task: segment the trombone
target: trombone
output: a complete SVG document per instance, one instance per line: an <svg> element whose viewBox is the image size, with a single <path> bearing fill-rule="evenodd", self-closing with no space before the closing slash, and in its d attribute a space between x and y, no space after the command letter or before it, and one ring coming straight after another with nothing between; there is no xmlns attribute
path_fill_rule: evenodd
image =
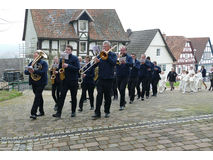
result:
<svg viewBox="0 0 213 160"><path fill-rule="evenodd" d="M114 49L114 48L118 46L116 45L114 46L110 49L107 51L101 51L96 57L92 59L89 63L84 65L79 71L80 74L83 74L87 71L96 64L94 62L95 58L97 58L99 56L101 57L97 59L101 60L99 59L106 60L108 59L108 53ZM84 71L84 68L87 67L88 64L91 64L91 66Z"/></svg>
<svg viewBox="0 0 213 160"><path fill-rule="evenodd" d="M112 48L107 51L101 51L99 54L88 63L83 66L79 71L80 77L78 80L79 88L81 87L81 83L83 82L83 74L84 74L97 63L95 63L95 58L97 58L99 56L101 57L97 59L101 60L99 59L106 60L108 59L108 53L113 50L113 49L117 47L117 45L114 45ZM91 64L92 65L85 70L83 69L89 65L87 64Z"/></svg>

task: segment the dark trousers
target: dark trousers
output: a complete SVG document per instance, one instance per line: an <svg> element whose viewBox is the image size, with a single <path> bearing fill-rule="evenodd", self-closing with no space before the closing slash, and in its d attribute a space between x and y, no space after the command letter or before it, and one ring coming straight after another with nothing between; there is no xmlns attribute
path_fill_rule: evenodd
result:
<svg viewBox="0 0 213 160"><path fill-rule="evenodd" d="M134 101L135 95L135 89L137 85L138 81L138 78L136 77L131 77L129 78L128 87L129 93L130 101Z"/></svg>
<svg viewBox="0 0 213 160"><path fill-rule="evenodd" d="M32 85L33 92L35 96L34 99L33 105L31 111L31 115L36 115L37 111L38 107L39 108L39 112L42 114L44 113L43 106L43 102L44 102L43 100L42 93L44 89L45 86L44 85L42 86L38 86Z"/></svg>
<svg viewBox="0 0 213 160"><path fill-rule="evenodd" d="M117 98L118 97L117 84L117 78L115 78L113 79L112 90L112 95L115 99L115 96Z"/></svg>
<svg viewBox="0 0 213 160"><path fill-rule="evenodd" d="M137 85L136 83L137 95L139 99L141 95L140 86L140 80L141 79L137 78Z"/></svg>
<svg viewBox="0 0 213 160"><path fill-rule="evenodd" d="M69 83L67 82L63 82L62 84L61 95L59 99L59 103L57 113L61 114L64 104L64 103L66 96L68 90L70 90L71 96L71 102L72 100L71 105L72 106L71 109L72 113L75 113L76 109L77 102L77 98L78 82L76 81L70 81Z"/></svg>
<svg viewBox="0 0 213 160"><path fill-rule="evenodd" d="M160 79L153 79L152 82L152 87L153 95L157 95L157 87L159 80Z"/></svg>
<svg viewBox="0 0 213 160"><path fill-rule="evenodd" d="M210 79L210 83L211 82L209 90L211 90L212 89L213 91L213 79Z"/></svg>
<svg viewBox="0 0 213 160"><path fill-rule="evenodd" d="M58 106L59 100L61 89L61 84L59 83L54 83L52 86L52 96L54 100L56 105Z"/></svg>
<svg viewBox="0 0 213 160"><path fill-rule="evenodd" d="M147 92L148 90L148 85L150 89L150 83L148 83L148 78L144 77L139 77L139 86L142 82L142 87L141 98L144 98L145 92L147 97L148 95L149 97L149 92Z"/></svg>
<svg viewBox="0 0 213 160"><path fill-rule="evenodd" d="M125 92L128 81L128 77L117 77L117 81L118 89L120 93L120 106L125 106Z"/></svg>
<svg viewBox="0 0 213 160"><path fill-rule="evenodd" d="M95 84L83 83L82 86L82 92L81 97L79 103L79 108L83 109L83 103L85 99L86 95L86 93L87 89L89 94L90 106L93 107L94 107L94 90Z"/></svg>
<svg viewBox="0 0 213 160"><path fill-rule="evenodd" d="M147 84L146 89L146 96L149 97L150 91L150 85L152 82L152 78L150 77L145 78L147 79L146 86Z"/></svg>
<svg viewBox="0 0 213 160"><path fill-rule="evenodd" d="M102 104L103 99L103 95L105 100L104 107L104 112L106 113L110 113L111 99L111 94L113 79L99 79L97 85L97 90L98 94L97 92L96 105L95 114L100 115L101 115L100 109Z"/></svg>

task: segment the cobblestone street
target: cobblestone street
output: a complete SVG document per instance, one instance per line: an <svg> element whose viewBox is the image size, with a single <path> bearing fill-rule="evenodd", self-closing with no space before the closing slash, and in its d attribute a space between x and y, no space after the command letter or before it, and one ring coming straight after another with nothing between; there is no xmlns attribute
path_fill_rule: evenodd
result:
<svg viewBox="0 0 213 160"><path fill-rule="evenodd" d="M95 113L89 109L89 102L84 103L84 109L82 113L77 112L77 116L74 118L70 118L70 95L67 96L61 119L56 119L52 117L54 103L52 99L50 90L43 93L44 97L44 101L45 116L36 118L38 120L32 120L29 118L33 97L32 91L28 90L24 92L23 96L8 101L0 102L0 150L113 150L117 151L122 150L169 150L175 151L178 150L213 150L213 105L212 92L203 89L200 93L189 93L183 94L176 90L172 92L168 90L157 97L152 97L144 101L136 100L133 104L129 104L128 97L126 109L119 112L119 101L112 101L110 118L103 118L96 120L92 120L91 116ZM80 92L78 92L78 101L80 97ZM102 116L104 114L102 107Z"/></svg>

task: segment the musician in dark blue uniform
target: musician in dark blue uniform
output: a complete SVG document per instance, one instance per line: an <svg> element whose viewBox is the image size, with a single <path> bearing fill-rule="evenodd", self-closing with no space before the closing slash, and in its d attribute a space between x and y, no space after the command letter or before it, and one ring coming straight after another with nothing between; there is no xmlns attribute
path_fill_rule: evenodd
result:
<svg viewBox="0 0 213 160"><path fill-rule="evenodd" d="M120 56L119 62L116 65L116 71L117 81L118 89L120 93L120 109L118 110L123 110L125 106L126 103L125 98L125 92L127 85L129 77L130 71L130 67L132 67L133 62L132 57L127 54L127 50L125 46L123 46L120 51L121 51Z"/></svg>
<svg viewBox="0 0 213 160"><path fill-rule="evenodd" d="M110 51L111 45L109 41L104 41L103 44L103 50L110 53L106 54L108 55L108 58L106 60L100 59L100 56L99 56L95 59L95 63L96 63L95 67L98 66L99 68L98 73L97 92L96 105L95 114L91 117L94 119L100 118L101 117L101 113L100 109L102 104L103 99L103 95L105 100L104 105L105 118L108 118L110 114L111 98L111 94L112 86L114 75L114 67L116 64L117 57L116 54Z"/></svg>
<svg viewBox="0 0 213 160"><path fill-rule="evenodd" d="M60 95L58 109L56 114L53 114L53 117L57 117L60 118L61 116L62 110L68 89L69 91L70 89L71 95L71 117L75 117L76 115L77 97L78 83L78 79L80 66L78 58L76 56L72 55L72 51L73 49L71 45L67 45L65 50L66 56L65 61L62 65L62 59L60 59L59 69L60 68L64 68L65 79L62 82L61 97Z"/></svg>
<svg viewBox="0 0 213 160"><path fill-rule="evenodd" d="M81 85L82 89L82 91L81 98L79 104L79 109L78 111L82 112L83 110L83 103L85 99L86 93L87 89L88 90L90 103L90 110L93 110L94 108L94 89L95 87L94 74L95 76L94 71L94 67L91 67L92 64L90 62L90 58L91 57L87 56L85 58L86 67L83 68L83 71L88 70L82 75L83 81ZM88 69L89 68L91 69Z"/></svg>
<svg viewBox="0 0 213 160"><path fill-rule="evenodd" d="M148 99L149 95L149 92L147 92L148 90L147 88L149 84L149 78L150 74L149 76L150 73L147 71L151 71L152 65L149 60L146 59L146 55L144 54L142 54L141 57L140 64L141 62L140 66L139 75L139 86L142 82L142 89L141 96L141 100L144 101L144 96L146 92L146 96Z"/></svg>
<svg viewBox="0 0 213 160"><path fill-rule="evenodd" d="M131 68L130 73L128 84L128 88L129 92L130 102L128 103L132 104L134 100L135 96L135 89L137 85L138 81L138 77L140 66L140 62L136 59L136 55L135 54L131 54L131 56L133 60L133 64Z"/></svg>
<svg viewBox="0 0 213 160"><path fill-rule="evenodd" d="M146 91L146 98L148 99L149 98L150 90L150 85L152 82L152 77L154 69L154 65L151 61L150 57L148 56L146 60L150 63L151 67L148 67L147 69L147 73L146 80L147 78L146 86L147 84Z"/></svg>
<svg viewBox="0 0 213 160"><path fill-rule="evenodd" d="M51 69L50 70L50 74L52 86L52 98L53 98L55 103L54 110L57 111L59 100L60 95L61 91L61 81L60 79L58 69L59 71L58 67L59 69L59 60L57 56L55 58L54 56L54 61ZM52 78L55 77L54 79Z"/></svg>
<svg viewBox="0 0 213 160"><path fill-rule="evenodd" d="M34 60L35 61L30 62L27 68L24 72L27 75L29 75L29 85L32 85L33 92L35 96L34 99L33 105L31 110L31 114L30 118L35 119L38 117L36 116L44 116L45 112L44 114L43 104L44 102L43 100L42 93L45 87L46 84L47 86L48 79L47 75L48 67L47 63L40 58L38 60L39 55L42 51L39 50L35 52L33 56ZM40 112L41 113L37 114L37 111L38 107Z"/></svg>
<svg viewBox="0 0 213 160"><path fill-rule="evenodd" d="M160 79L161 79L159 74L161 73L161 69L158 65L157 67L157 62L155 61L153 62L154 66L154 69L152 77L152 87L153 95L151 96L157 96L157 86Z"/></svg>

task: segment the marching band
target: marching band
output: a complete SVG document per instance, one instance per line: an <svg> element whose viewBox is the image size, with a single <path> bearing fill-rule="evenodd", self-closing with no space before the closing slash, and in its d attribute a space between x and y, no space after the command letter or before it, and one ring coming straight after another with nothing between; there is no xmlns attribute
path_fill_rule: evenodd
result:
<svg viewBox="0 0 213 160"><path fill-rule="evenodd" d="M166 89L166 81L170 81L171 91L174 89L174 82L176 82L177 73L176 73L173 67L167 76L165 74L158 65L157 67L157 61L151 62L150 57L146 57L146 55L142 54L139 61L133 52L130 56L125 46L121 47L120 54L116 55L113 50L116 46L111 47L111 43L108 41L103 41L103 51L98 50L96 57L91 60L91 56L86 56L84 63L81 57L77 57L72 54L73 49L71 45L67 45L64 53L61 54L60 60L56 57L54 58L54 62L51 68L49 69L51 78L52 90L52 96L55 103L54 110L57 112L52 116L60 119L68 89L70 90L71 96L71 117L76 117L77 97L78 88L82 89L78 112L83 112L83 104L86 97L86 93L88 90L90 103L90 110L94 110L94 114L91 119L97 119L101 117L101 108L104 97L104 106L105 118L110 118L111 97L114 96L114 100L117 100L118 96L117 88L120 94L120 111L124 110L127 102L126 103L125 93L127 87L128 91L129 99L129 104L133 103L136 95L138 95L138 99L145 100L144 97L146 94L146 99L149 99L150 91L150 86L152 86L152 96L156 97L158 93L163 93ZM44 116L43 101L42 93L47 83L47 78L48 64L41 58L47 58L47 56L42 50L37 50L34 54L34 60L25 68L25 74L29 76L29 84L32 85L33 92L35 95L30 118L35 119L39 116ZM206 77L206 72L203 66L196 74L193 68L191 66L189 71L183 71L181 75L177 78L180 80L179 89L183 94L188 90L191 92L198 92L202 84L206 87L204 78ZM209 90L213 89L213 70L212 68L210 75L211 86L210 86ZM94 89L97 88L96 105L94 105ZM39 107L39 114L36 113ZM137 90L137 94L135 94L135 90Z"/></svg>

